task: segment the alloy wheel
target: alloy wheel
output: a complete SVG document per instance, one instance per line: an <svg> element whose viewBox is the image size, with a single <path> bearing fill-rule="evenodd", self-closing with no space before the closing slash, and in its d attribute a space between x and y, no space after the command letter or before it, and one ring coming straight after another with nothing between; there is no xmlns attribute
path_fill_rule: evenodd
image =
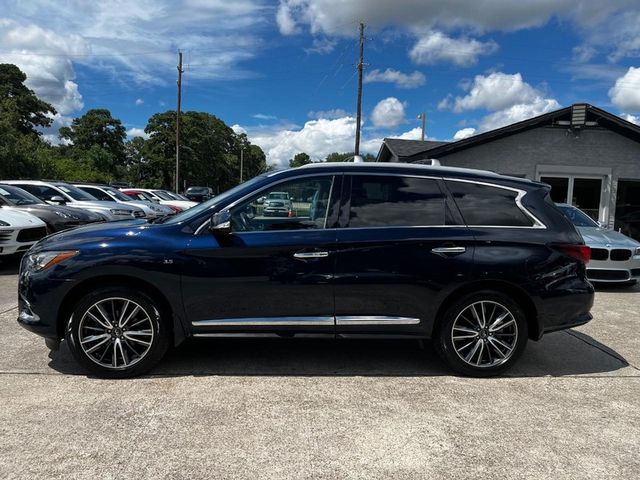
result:
<svg viewBox="0 0 640 480"><path fill-rule="evenodd" d="M512 355L516 346L518 338L518 329L516 320L512 312L506 306L494 301L483 300L472 303L463 309L456 317L451 332L452 343L457 354L465 363L473 367L494 367L505 363Z"/></svg>
<svg viewBox="0 0 640 480"><path fill-rule="evenodd" d="M120 370L131 367L143 359L151 349L155 335L153 322L150 315L141 305L130 299L118 297L113 297L100 300L87 309L78 325L78 338L82 350L89 359L104 368Z"/></svg>

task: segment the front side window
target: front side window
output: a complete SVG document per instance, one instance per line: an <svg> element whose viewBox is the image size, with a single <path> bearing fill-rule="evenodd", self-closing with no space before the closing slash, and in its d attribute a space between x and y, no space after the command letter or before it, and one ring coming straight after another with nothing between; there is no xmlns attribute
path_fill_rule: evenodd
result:
<svg viewBox="0 0 640 480"><path fill-rule="evenodd" d="M22 184L17 185L23 189L42 200L48 201L57 196L65 198L60 192L48 186L42 185Z"/></svg>
<svg viewBox="0 0 640 480"><path fill-rule="evenodd" d="M99 189L95 188L87 187L81 187L81 191L82 190L91 195L97 199L103 201L111 201L111 199L108 194L107 194Z"/></svg>
<svg viewBox="0 0 640 480"><path fill-rule="evenodd" d="M479 226L530 227L534 224L533 220L522 211L516 203L518 193L512 190L473 183L453 181L447 181L446 183L467 225L472 226Z"/></svg>
<svg viewBox="0 0 640 480"><path fill-rule="evenodd" d="M330 215L330 201L333 183L333 176L319 176L281 183L271 188L262 191L246 201L231 209L231 218L232 230L237 232L258 231L317 229L327 228L327 222Z"/></svg>
<svg viewBox="0 0 640 480"><path fill-rule="evenodd" d="M430 226L445 225L445 199L438 185L437 180L413 177L389 176L362 176L352 176L350 219L350 228L365 227L404 226Z"/></svg>

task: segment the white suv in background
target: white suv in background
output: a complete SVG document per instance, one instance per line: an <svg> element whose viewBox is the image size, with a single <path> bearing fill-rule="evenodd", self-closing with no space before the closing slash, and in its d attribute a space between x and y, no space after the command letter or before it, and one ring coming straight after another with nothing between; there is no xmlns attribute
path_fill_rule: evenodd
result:
<svg viewBox="0 0 640 480"><path fill-rule="evenodd" d="M15 185L25 190L49 204L67 205L98 213L104 217L107 221L122 220L129 220L133 218L144 218L145 214L143 210L137 207L122 204L115 202L107 202L101 201L74 186L64 182L50 181L52 182L32 180L3 180L3 183Z"/></svg>
<svg viewBox="0 0 640 480"><path fill-rule="evenodd" d="M141 209L145 212L147 218L157 218L172 215L176 212L170 208L150 201L135 200L126 195L116 188L103 185L81 184L73 184L79 189L91 195L101 201L108 201L133 205Z"/></svg>
<svg viewBox="0 0 640 480"><path fill-rule="evenodd" d="M46 225L43 221L31 214L24 212L7 208L0 208L0 255L9 255L27 251L34 244L42 238L47 235L47 230Z"/></svg>

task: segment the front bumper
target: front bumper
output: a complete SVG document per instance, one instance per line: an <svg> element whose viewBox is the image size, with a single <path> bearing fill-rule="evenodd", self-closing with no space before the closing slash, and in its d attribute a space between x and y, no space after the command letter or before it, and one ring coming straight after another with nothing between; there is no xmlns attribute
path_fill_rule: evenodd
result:
<svg viewBox="0 0 640 480"><path fill-rule="evenodd" d="M640 255L635 255L626 260L618 261L610 259L604 260L591 260L587 266L587 276L590 281L608 283L625 283L631 281L636 281L640 279Z"/></svg>

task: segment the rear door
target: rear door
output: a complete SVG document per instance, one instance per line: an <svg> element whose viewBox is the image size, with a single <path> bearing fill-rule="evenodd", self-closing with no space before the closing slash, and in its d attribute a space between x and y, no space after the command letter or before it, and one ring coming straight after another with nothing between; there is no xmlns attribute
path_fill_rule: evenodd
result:
<svg viewBox="0 0 640 480"><path fill-rule="evenodd" d="M441 179L418 176L355 174L345 176L345 184L348 188L340 215L340 228L337 233L338 247L336 254L335 299L337 333L343 336L379 334L430 334L433 317L443 298L454 288L467 280L472 271L473 257L473 239L444 193Z"/></svg>

